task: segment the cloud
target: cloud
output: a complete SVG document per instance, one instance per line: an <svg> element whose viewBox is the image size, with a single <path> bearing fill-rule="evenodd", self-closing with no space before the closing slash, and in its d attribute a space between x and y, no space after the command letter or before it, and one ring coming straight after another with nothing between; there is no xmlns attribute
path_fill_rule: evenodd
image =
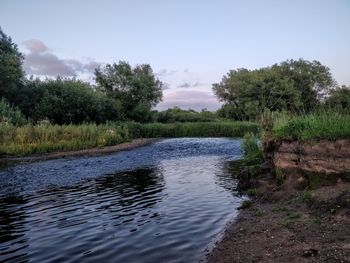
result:
<svg viewBox="0 0 350 263"><path fill-rule="evenodd" d="M170 84L166 82L161 82L163 83L162 88L162 90L169 90L170 88Z"/></svg>
<svg viewBox="0 0 350 263"><path fill-rule="evenodd" d="M170 71L166 69L161 69L160 71L155 74L155 75L163 77L165 76L169 76L174 74L178 72L175 70L170 70Z"/></svg>
<svg viewBox="0 0 350 263"><path fill-rule="evenodd" d="M206 84L201 83L198 81L197 81L193 83L189 82L184 82L184 83L177 86L177 88L185 88L187 89L192 87L193 88L205 85Z"/></svg>
<svg viewBox="0 0 350 263"><path fill-rule="evenodd" d="M34 39L32 39L30 40L24 41L23 44L31 53L41 53L47 51L48 51L48 49L47 47L42 41Z"/></svg>
<svg viewBox="0 0 350 263"><path fill-rule="evenodd" d="M84 63L78 60L74 59L66 59L60 58L49 50L47 46L43 42L39 40L32 39L26 41L22 43L30 53L25 54L25 59L23 65L25 72L30 75L47 76L55 77L58 76L71 77L86 73L90 74L94 72L95 68L99 66L100 64L94 61L89 61L88 63Z"/></svg>
<svg viewBox="0 0 350 263"><path fill-rule="evenodd" d="M162 102L157 105L157 110L163 110L177 106L184 109L189 109L200 110L204 108L211 110L216 110L220 107L221 103L217 99L213 93L209 92L189 90L177 91L168 94L166 94Z"/></svg>
<svg viewBox="0 0 350 263"><path fill-rule="evenodd" d="M190 88L192 85L190 83L186 82L182 84L177 86L177 88Z"/></svg>

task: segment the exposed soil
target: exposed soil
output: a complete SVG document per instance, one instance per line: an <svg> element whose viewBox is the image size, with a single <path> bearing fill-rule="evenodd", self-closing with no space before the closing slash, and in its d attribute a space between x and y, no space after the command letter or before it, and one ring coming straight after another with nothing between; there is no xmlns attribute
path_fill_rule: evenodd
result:
<svg viewBox="0 0 350 263"><path fill-rule="evenodd" d="M251 199L251 203L246 203L236 221L227 228L221 239L206 257L206 261L211 262L318 262L350 262L350 183L339 180L335 185L321 187L316 190L301 191L293 190L285 186L277 187L272 176L265 175L265 178L259 179L260 182L256 188L257 196Z"/></svg>
<svg viewBox="0 0 350 263"><path fill-rule="evenodd" d="M74 151L57 152L38 154L36 154L24 157L4 157L0 158L0 162L25 161L31 162L32 161L38 161L52 159L81 156L89 156L105 154L126 150L130 150L138 147L147 145L153 143L160 139L154 139L136 139L130 142L122 143L117 145L109 146L98 148L93 148Z"/></svg>

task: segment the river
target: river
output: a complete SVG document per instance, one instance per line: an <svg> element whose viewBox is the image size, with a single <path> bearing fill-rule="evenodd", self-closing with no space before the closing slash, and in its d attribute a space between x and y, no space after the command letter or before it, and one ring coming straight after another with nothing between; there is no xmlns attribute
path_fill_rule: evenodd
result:
<svg viewBox="0 0 350 263"><path fill-rule="evenodd" d="M242 158L241 140L224 138L181 138L179 139L166 139L147 146L107 155L53 160L13 165L1 168L0 173L0 262L7 262L160 262L197 262L203 254L204 250L235 216L242 199L236 192L236 182L230 170L230 162Z"/></svg>

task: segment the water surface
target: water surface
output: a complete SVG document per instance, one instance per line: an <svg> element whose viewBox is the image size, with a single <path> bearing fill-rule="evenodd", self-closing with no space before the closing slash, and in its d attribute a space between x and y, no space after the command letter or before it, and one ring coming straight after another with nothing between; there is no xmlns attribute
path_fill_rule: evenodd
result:
<svg viewBox="0 0 350 263"><path fill-rule="evenodd" d="M188 138L164 140L151 145L132 150L104 156L53 160L7 167L0 170L0 262L194 262L198 261L205 248L233 217L241 201L235 191L236 183L229 168L230 161L241 158L241 140L218 138Z"/></svg>

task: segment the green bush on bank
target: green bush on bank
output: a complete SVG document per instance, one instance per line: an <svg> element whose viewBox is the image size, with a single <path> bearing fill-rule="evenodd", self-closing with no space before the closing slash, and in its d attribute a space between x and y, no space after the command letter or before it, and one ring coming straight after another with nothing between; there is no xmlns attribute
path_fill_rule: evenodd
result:
<svg viewBox="0 0 350 263"><path fill-rule="evenodd" d="M244 137L243 143L244 157L244 161L246 166L252 166L261 164L263 161L263 155L262 150L257 137L254 134L250 133L246 133Z"/></svg>
<svg viewBox="0 0 350 263"><path fill-rule="evenodd" d="M320 112L322 113L317 113L299 116L292 118L283 125L275 126L273 130L273 136L279 139L300 140L317 140L324 139L328 140L345 139L350 139L350 114L343 114L335 112Z"/></svg>

